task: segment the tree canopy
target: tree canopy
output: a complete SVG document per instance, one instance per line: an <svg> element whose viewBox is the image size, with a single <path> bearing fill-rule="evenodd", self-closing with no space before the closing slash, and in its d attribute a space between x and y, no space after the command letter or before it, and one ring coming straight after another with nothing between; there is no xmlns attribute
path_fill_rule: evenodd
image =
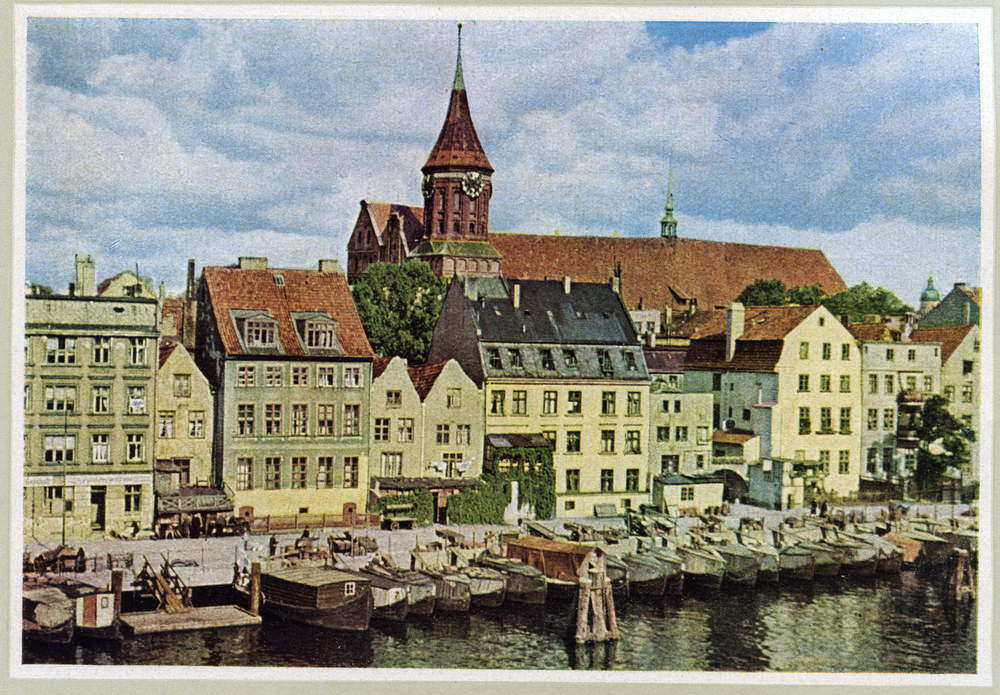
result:
<svg viewBox="0 0 1000 695"><path fill-rule="evenodd" d="M402 264L374 263L359 275L352 288L352 294L365 330L374 351L381 356L399 356L413 363L425 362L429 350L434 327L441 309L447 285L446 281L434 275L429 265L418 261L409 261Z"/></svg>
<svg viewBox="0 0 1000 695"><path fill-rule="evenodd" d="M745 305L756 306L776 306L789 304L810 305L822 305L837 317L848 315L852 321L862 321L865 317L873 315L884 316L902 315L913 310L911 306L905 304L890 291L880 287L874 288L865 282L833 295L825 295L818 283L810 286L786 288L782 281L775 279L759 279L744 289L736 299Z"/></svg>
<svg viewBox="0 0 1000 695"><path fill-rule="evenodd" d="M940 395L932 395L924 402L918 434L920 445L917 454L916 480L919 488L924 489L935 486L943 476L947 468L952 467L960 469L967 467L970 460L970 444L975 441L975 433L946 409L948 401Z"/></svg>

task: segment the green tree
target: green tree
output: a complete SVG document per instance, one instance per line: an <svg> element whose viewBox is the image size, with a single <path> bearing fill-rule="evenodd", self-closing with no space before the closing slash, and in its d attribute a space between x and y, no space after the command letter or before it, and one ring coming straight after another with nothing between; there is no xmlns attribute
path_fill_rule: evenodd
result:
<svg viewBox="0 0 1000 695"><path fill-rule="evenodd" d="M825 295L818 283L810 286L789 288L788 293L788 299L789 303L797 304L807 306L820 305Z"/></svg>
<svg viewBox="0 0 1000 695"><path fill-rule="evenodd" d="M352 294L365 330L374 351L381 356L399 356L415 363L426 361L434 328L440 311L447 286L445 281L435 275L428 264L418 261L408 261L400 265L383 263L372 264L357 278L352 288Z"/></svg>
<svg viewBox="0 0 1000 695"><path fill-rule="evenodd" d="M788 303L788 292L783 282L776 279L765 280L760 279L745 288L735 300L747 306L779 306Z"/></svg>
<svg viewBox="0 0 1000 695"><path fill-rule="evenodd" d="M821 302L830 312L839 317L846 315L853 321L863 321L865 317L870 315L889 316L901 315L914 310L911 306L905 304L890 291L880 287L875 288L864 282L849 289L824 298Z"/></svg>
<svg viewBox="0 0 1000 695"><path fill-rule="evenodd" d="M975 433L947 410L947 400L938 395L932 395L924 404L921 414L921 421L917 432L921 444L917 454L916 482L921 490L937 485L947 468L952 467L961 469L967 467L970 460L970 444L975 441Z"/></svg>

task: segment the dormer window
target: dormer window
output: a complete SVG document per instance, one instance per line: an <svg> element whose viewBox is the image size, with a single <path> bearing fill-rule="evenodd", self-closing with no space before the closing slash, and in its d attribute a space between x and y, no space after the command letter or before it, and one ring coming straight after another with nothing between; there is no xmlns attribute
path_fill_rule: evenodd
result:
<svg viewBox="0 0 1000 695"><path fill-rule="evenodd" d="M273 321L259 320L247 320L245 326L245 342L248 347L270 347L275 345L275 325Z"/></svg>
<svg viewBox="0 0 1000 695"><path fill-rule="evenodd" d="M285 286L285 280L283 275L279 274L275 274L273 277L274 283L277 286L281 287Z"/></svg>
<svg viewBox="0 0 1000 695"><path fill-rule="evenodd" d="M508 355L511 367L515 368L519 368L523 367L522 357L519 349L508 349Z"/></svg>
<svg viewBox="0 0 1000 695"><path fill-rule="evenodd" d="M555 364L553 356L551 349L542 349L541 354L542 368L546 370L555 370Z"/></svg>
<svg viewBox="0 0 1000 695"><path fill-rule="evenodd" d="M566 367L571 368L577 367L577 358L575 350L564 350L563 353Z"/></svg>
<svg viewBox="0 0 1000 695"><path fill-rule="evenodd" d="M502 368L502 363L499 348L488 348L488 354L489 368L498 370Z"/></svg>
<svg viewBox="0 0 1000 695"><path fill-rule="evenodd" d="M611 357L609 352L605 350L598 350L597 352L599 367L602 375L608 376L612 374L613 372Z"/></svg>
<svg viewBox="0 0 1000 695"><path fill-rule="evenodd" d="M334 323L327 321L306 321L305 337L306 347L315 348L329 348L334 347L335 327Z"/></svg>
<svg viewBox="0 0 1000 695"><path fill-rule="evenodd" d="M628 352L624 353L625 358L626 370L631 372L637 371L637 365L634 353Z"/></svg>

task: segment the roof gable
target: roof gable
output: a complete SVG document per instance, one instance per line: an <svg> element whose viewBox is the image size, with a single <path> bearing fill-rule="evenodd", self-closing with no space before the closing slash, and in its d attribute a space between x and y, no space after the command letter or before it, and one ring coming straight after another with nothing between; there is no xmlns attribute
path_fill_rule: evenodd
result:
<svg viewBox="0 0 1000 695"><path fill-rule="evenodd" d="M817 306L746 306L745 310L744 333L737 341L774 340L782 340L807 318L821 308ZM726 310L717 309L707 312L700 312L683 324L676 332L693 340L709 338L726 338Z"/></svg>
<svg viewBox="0 0 1000 695"><path fill-rule="evenodd" d="M913 330L910 335L910 342L926 342L941 343L941 354L942 364L948 361L954 352L962 343L973 329L976 328L975 324L965 324L965 325L933 327Z"/></svg>
<svg viewBox="0 0 1000 695"><path fill-rule="evenodd" d="M448 363L447 361L433 363L420 365L412 365L407 368L411 380L422 402L426 399L438 378Z"/></svg>

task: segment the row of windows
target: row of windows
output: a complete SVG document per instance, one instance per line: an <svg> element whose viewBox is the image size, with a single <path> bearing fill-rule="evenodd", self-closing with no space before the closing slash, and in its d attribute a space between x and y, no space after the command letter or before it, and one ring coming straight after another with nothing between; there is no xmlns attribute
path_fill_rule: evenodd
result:
<svg viewBox="0 0 1000 695"><path fill-rule="evenodd" d="M833 353L833 347L832 343L821 343L821 356L823 360L831 360ZM840 346L840 360L849 361L851 357L851 343L842 343ZM806 341L800 342L799 351L800 359L809 359L810 349L810 344Z"/></svg>
<svg viewBox="0 0 1000 695"><path fill-rule="evenodd" d="M43 440L43 459L46 463L77 462L77 435L59 435L45 436ZM110 463L110 435L105 433L91 435L91 442L90 463L105 465ZM126 463L143 463L146 451L144 433L128 433L126 437Z"/></svg>
<svg viewBox="0 0 1000 695"><path fill-rule="evenodd" d="M381 457L381 475L388 477L402 477L403 463L403 452L382 452ZM445 465L445 470L441 471L447 478L457 478L461 476L467 466L462 466L464 458L462 452L447 452L442 454L442 458Z"/></svg>
<svg viewBox="0 0 1000 695"><path fill-rule="evenodd" d="M446 408L460 408L462 405L462 388L448 388L446 392ZM386 396L385 403L387 408L401 408L403 404L401 390L386 390Z"/></svg>
<svg viewBox="0 0 1000 695"><path fill-rule="evenodd" d="M285 433L284 412L284 404L277 403L263 405L262 427L258 428L258 410L255 404L238 404L236 421L237 429L237 436L247 437L261 434L265 436L281 436ZM317 404L316 409L315 429L313 433L317 436L335 436L337 404ZM341 422L341 436L350 437L360 436L361 432L360 404L344 404ZM309 436L309 404L290 404L291 416L289 434L293 436Z"/></svg>
<svg viewBox="0 0 1000 695"><path fill-rule="evenodd" d="M885 408L882 413L882 428L886 430L895 430L896 426L896 408ZM879 409L875 408L869 408L867 412L867 430L877 430L879 427Z"/></svg>
<svg viewBox="0 0 1000 695"><path fill-rule="evenodd" d="M556 357L553 349L544 348L539 350L540 365L543 370L550 371L556 371ZM597 354L599 369L603 375L613 375L613 365L610 351L598 349ZM501 348L487 348L487 361L490 369L503 370L504 364ZM507 363L509 368L520 369L524 367L523 355L519 348L506 348ZM576 349L562 349L560 357L565 367L571 369L579 368L579 364ZM633 352L620 352L627 372L638 372L638 363ZM583 318L582 312L577 312L577 318Z"/></svg>
<svg viewBox="0 0 1000 695"><path fill-rule="evenodd" d="M966 403L973 403L974 397L973 385L969 384L962 385L961 396L961 402ZM944 388L943 397L950 402L953 402L955 397L955 387L950 385Z"/></svg>
<svg viewBox="0 0 1000 695"><path fill-rule="evenodd" d="M355 456L346 456L340 460L332 456L317 456L315 468L310 472L309 457L290 457L288 469L283 469L283 457L263 457L263 490L290 489L305 489L313 485L316 489L327 489L336 487L357 488L359 484L359 458ZM255 459L251 457L239 457L237 461L237 490L254 490L260 471L255 471Z"/></svg>
<svg viewBox="0 0 1000 695"><path fill-rule="evenodd" d="M77 387L73 385L49 385L44 387L43 394L43 409L47 412L68 413L77 412ZM97 414L108 414L112 412L112 394L111 385L106 386L91 386L90 412ZM128 414L146 414L146 386L127 386L124 412ZM30 384L25 386L25 410L29 412L32 408L32 388Z"/></svg>
<svg viewBox="0 0 1000 695"><path fill-rule="evenodd" d="M176 411L160 411L158 415L158 437L166 439L170 439L175 437L176 433L175 427ZM201 439L205 437L205 415L204 411L189 411L187 433L188 438L197 439Z"/></svg>
<svg viewBox="0 0 1000 695"><path fill-rule="evenodd" d="M878 467L879 449L876 447L872 447L867 450L866 470L870 473L875 473L879 470ZM895 454L895 449L887 447L881 450L882 458L882 471L890 473L893 469L893 465ZM912 472L916 467L916 452L909 451L904 453L904 467Z"/></svg>
<svg viewBox="0 0 1000 695"><path fill-rule="evenodd" d="M917 360L918 352L916 348L908 348L906 352L906 361L912 362ZM888 362L896 362L896 348L886 348L885 359ZM938 347L933 349L935 358L938 356ZM869 346L866 345L862 348L867 355Z"/></svg>
<svg viewBox="0 0 1000 695"><path fill-rule="evenodd" d="M828 393L832 391L832 376L827 374L823 374L819 376L819 391ZM810 392L810 374L798 374L798 392ZM851 393L851 379L850 375L839 375L839 391L842 393Z"/></svg>
<svg viewBox="0 0 1000 695"><path fill-rule="evenodd" d="M685 442L689 441L689 426L675 426L673 429L674 436L673 441L678 442ZM667 426L658 426L656 429L656 438L658 442L667 442L671 441L671 427ZM709 442L707 426L695 426L696 441L699 445Z"/></svg>
<svg viewBox="0 0 1000 695"><path fill-rule="evenodd" d="M303 345L307 348L329 349L337 347L335 332L336 324L329 320L310 320L299 326ZM246 346L251 348L262 347L272 347L276 346L277 324L274 320L264 318L246 319L243 328L243 335ZM280 275L275 275L274 280L276 285L284 285L284 278Z"/></svg>
<svg viewBox="0 0 1000 695"><path fill-rule="evenodd" d="M565 486L566 492L580 492L580 469L567 469L565 472ZM600 492L613 492L615 489L615 473L614 469L601 469L600 474ZM640 469L636 468L631 468L626 470L625 475L625 491L639 491L640 481Z"/></svg>
<svg viewBox="0 0 1000 695"><path fill-rule="evenodd" d="M236 387L241 388L252 388L261 385L265 387L282 387L285 382L285 364L264 365L261 370L261 376L258 381L258 369L256 365L241 365L237 367ZM290 385L306 387L310 385L313 365L290 365L289 370ZM336 387L338 383L336 366L317 366L314 379L316 387ZM343 388L359 388L363 386L362 367L344 367L341 384Z"/></svg>
<svg viewBox="0 0 1000 695"><path fill-rule="evenodd" d="M52 364L76 364L81 363L79 352L79 338L67 336L52 336L45 339L45 363ZM148 361L147 338L127 338L127 354L128 364L136 366L146 366ZM95 364L111 364L112 337L95 337L90 339L92 343L92 349L90 353L91 362Z"/></svg>
<svg viewBox="0 0 1000 695"><path fill-rule="evenodd" d="M883 392L890 395L896 392L896 374L886 374L882 375L874 374L868 374L868 394L879 394L880 381L882 382ZM907 391L916 391L918 388L918 375L905 375L901 377L900 386ZM928 375L924 375L922 379L922 389L924 393L932 393L934 385L933 376Z"/></svg>
<svg viewBox="0 0 1000 695"><path fill-rule="evenodd" d="M74 507L75 488L71 486L46 486L44 492L43 513L49 515L57 515L72 514ZM141 511L142 501L142 485L124 485L124 513L136 513ZM105 494L106 486L90 486L91 494Z"/></svg>
<svg viewBox="0 0 1000 695"><path fill-rule="evenodd" d="M512 390L510 415L528 415L527 390ZM492 390L490 396L490 415L502 416L506 414L506 390ZM542 395L542 415L555 415L559 413L559 393L555 391L544 391ZM641 391L631 391L626 394L626 416L642 416ZM613 391L604 391L601 397L601 416L616 416L617 400L617 393ZM581 391L568 391L565 414L583 414L583 399Z"/></svg>
<svg viewBox="0 0 1000 695"><path fill-rule="evenodd" d="M660 470L661 474L674 473L678 473L680 468L680 455L676 454L662 454L660 460ZM705 468L705 462L706 458L705 454L695 454L695 464L697 469L701 470Z"/></svg>
<svg viewBox="0 0 1000 695"><path fill-rule="evenodd" d="M819 426L816 434L834 434L833 421L833 407L821 407ZM812 434L811 407L799 407L799 435ZM851 434L851 407L840 407L839 412L839 434Z"/></svg>

